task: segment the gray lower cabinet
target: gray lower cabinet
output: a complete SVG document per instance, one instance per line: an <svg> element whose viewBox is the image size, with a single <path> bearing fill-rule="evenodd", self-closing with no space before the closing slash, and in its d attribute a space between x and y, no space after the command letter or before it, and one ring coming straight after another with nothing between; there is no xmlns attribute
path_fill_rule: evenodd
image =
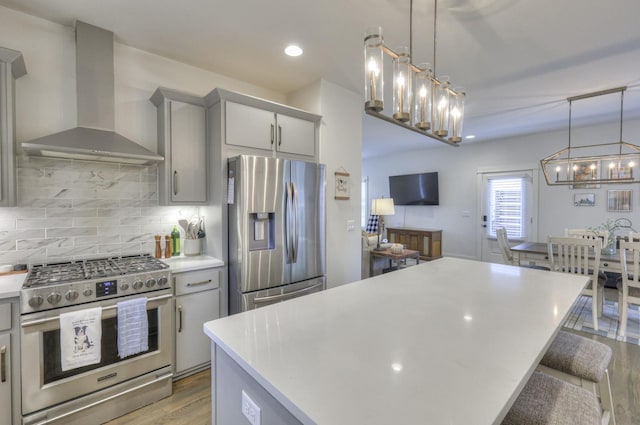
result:
<svg viewBox="0 0 640 425"><path fill-rule="evenodd" d="M205 204L207 200L208 168L207 164L206 127L204 99L165 88L158 88L151 99L158 109L158 152L165 157L165 162L159 165L159 201L163 205Z"/></svg>
<svg viewBox="0 0 640 425"><path fill-rule="evenodd" d="M175 309L175 345L174 378L177 379L193 373L209 366L210 360L210 342L203 330L203 323L220 317L220 287L222 268L210 268L202 270L174 273Z"/></svg>
<svg viewBox="0 0 640 425"><path fill-rule="evenodd" d="M22 54L17 51L0 47L0 206L16 206L16 198L15 135L15 79L27 74Z"/></svg>
<svg viewBox="0 0 640 425"><path fill-rule="evenodd" d="M20 380L18 372L19 367L18 350L19 345L18 336L18 328L19 324L18 319L19 309L17 300L6 300L0 299L0 424L19 424L21 419L20 402Z"/></svg>

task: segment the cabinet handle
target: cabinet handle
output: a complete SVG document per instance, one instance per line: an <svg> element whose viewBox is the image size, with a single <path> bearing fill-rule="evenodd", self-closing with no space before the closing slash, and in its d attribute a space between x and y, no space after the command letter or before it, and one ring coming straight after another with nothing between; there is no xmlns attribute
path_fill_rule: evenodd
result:
<svg viewBox="0 0 640 425"><path fill-rule="evenodd" d="M181 333L182 331L182 307L178 305L179 324L178 322L178 333Z"/></svg>
<svg viewBox="0 0 640 425"><path fill-rule="evenodd" d="M271 124L271 145L275 144L274 143L274 124Z"/></svg>
<svg viewBox="0 0 640 425"><path fill-rule="evenodd" d="M0 349L0 382L6 382L6 346L2 346Z"/></svg>
<svg viewBox="0 0 640 425"><path fill-rule="evenodd" d="M177 195L178 193L178 184L177 182L178 174L177 170L174 170L173 177L173 181L174 195Z"/></svg>
<svg viewBox="0 0 640 425"><path fill-rule="evenodd" d="M278 146L281 146L282 140L282 126L278 125Z"/></svg>
<svg viewBox="0 0 640 425"><path fill-rule="evenodd" d="M209 280L199 282L191 283L187 283L186 287L192 287L196 286L205 285L212 282L210 278Z"/></svg>

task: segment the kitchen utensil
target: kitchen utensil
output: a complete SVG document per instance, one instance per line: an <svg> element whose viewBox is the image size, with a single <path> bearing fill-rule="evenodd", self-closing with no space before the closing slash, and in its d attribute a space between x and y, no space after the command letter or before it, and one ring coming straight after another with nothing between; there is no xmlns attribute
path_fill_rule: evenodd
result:
<svg viewBox="0 0 640 425"><path fill-rule="evenodd" d="M181 226L185 233L185 237L188 231L188 221L184 219L180 219L179 221L178 219L178 224Z"/></svg>

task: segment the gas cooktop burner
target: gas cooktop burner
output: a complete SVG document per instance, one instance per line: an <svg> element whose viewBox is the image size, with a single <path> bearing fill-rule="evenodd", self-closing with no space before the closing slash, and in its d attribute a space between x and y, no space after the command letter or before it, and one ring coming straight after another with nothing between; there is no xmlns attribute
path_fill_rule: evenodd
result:
<svg viewBox="0 0 640 425"><path fill-rule="evenodd" d="M114 276L164 270L170 268L167 264L147 254L141 255L116 257L76 261L50 264L32 265L28 276L22 288L30 288L40 286L79 281L90 279L99 279Z"/></svg>

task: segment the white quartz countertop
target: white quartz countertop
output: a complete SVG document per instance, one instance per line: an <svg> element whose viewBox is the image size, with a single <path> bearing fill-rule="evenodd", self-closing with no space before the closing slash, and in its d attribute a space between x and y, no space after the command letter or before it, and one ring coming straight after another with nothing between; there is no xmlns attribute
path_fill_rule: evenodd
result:
<svg viewBox="0 0 640 425"><path fill-rule="evenodd" d="M205 323L205 333L304 424L491 424L500 422L533 371L587 281L584 277L453 258L444 258L310 295Z"/></svg>
<svg viewBox="0 0 640 425"><path fill-rule="evenodd" d="M209 256L202 255L198 256L183 256L161 259L166 263L170 265L172 273L177 273L198 270L215 267L220 267L224 266L224 262L222 260Z"/></svg>
<svg viewBox="0 0 640 425"><path fill-rule="evenodd" d="M0 276L0 299L12 298L20 296L20 291L22 287L24 281L28 273L19 273L21 274L16 274Z"/></svg>

